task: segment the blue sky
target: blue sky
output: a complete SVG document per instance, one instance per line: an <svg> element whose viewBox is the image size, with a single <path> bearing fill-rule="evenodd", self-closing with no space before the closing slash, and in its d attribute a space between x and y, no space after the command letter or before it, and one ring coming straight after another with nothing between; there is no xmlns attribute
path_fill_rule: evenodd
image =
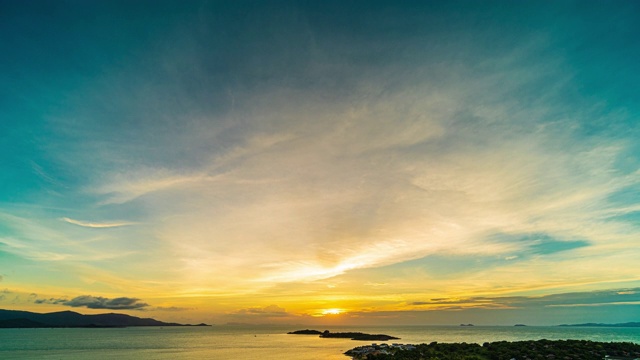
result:
<svg viewBox="0 0 640 360"><path fill-rule="evenodd" d="M1 1L0 10L0 168L0 307L45 311L79 307L88 312L112 308L147 312L161 319L197 321L394 323L460 323L466 314L480 323L540 322L639 321L640 132L637 60L640 56L638 4L631 1L548 2L222 1L95 1ZM428 299L457 299L455 310ZM340 314L327 315L326 309L340 309Z"/></svg>

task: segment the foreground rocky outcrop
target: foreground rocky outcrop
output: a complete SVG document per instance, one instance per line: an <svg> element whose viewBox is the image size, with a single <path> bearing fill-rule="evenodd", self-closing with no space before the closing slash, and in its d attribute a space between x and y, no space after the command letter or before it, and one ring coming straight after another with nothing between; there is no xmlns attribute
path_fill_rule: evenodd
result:
<svg viewBox="0 0 640 360"><path fill-rule="evenodd" d="M410 345L400 344L375 344L353 348L344 353L354 359L383 360L391 359L396 360L428 360L436 359L441 360L543 360L601 360L605 359L630 360L640 358L640 345L626 342L597 342L585 340L544 340L518 341L514 342L502 341L487 343L482 345L465 343L441 343L433 342L429 344Z"/></svg>

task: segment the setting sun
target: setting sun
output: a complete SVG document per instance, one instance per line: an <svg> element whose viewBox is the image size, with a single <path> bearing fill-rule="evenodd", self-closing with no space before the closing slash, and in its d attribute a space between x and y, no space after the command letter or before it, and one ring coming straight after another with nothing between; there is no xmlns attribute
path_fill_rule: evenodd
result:
<svg viewBox="0 0 640 360"><path fill-rule="evenodd" d="M330 309L326 309L322 311L322 314L325 315L337 315L342 313L343 312L342 309L332 308Z"/></svg>

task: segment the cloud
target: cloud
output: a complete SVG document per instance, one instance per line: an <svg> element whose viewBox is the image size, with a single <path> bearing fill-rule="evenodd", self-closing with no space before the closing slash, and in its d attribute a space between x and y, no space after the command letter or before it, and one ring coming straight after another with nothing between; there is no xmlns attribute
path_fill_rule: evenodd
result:
<svg viewBox="0 0 640 360"><path fill-rule="evenodd" d="M193 308L183 307L178 307L174 306L168 307L157 306L150 309L153 310L165 311L174 312L178 312L182 311L193 310Z"/></svg>
<svg viewBox="0 0 640 360"><path fill-rule="evenodd" d="M383 293L403 304L444 296L463 296L475 306L510 305L506 299L474 300L469 295L550 290L564 285L584 288L607 287L614 281L638 281L637 204L638 183L636 102L620 103L612 82L621 77L610 73L604 86L592 86L579 67L589 62L596 69L622 69L597 57L571 57L575 49L601 49L605 39L592 39L589 31L562 32L547 26L518 26L521 12L509 8L479 20L474 12L396 8L389 12L372 5L365 16L353 12L351 28L303 8L293 16L256 9L246 19L260 18L267 32L255 31L252 23L214 21L205 10L196 12L198 21L180 21L179 29L165 25L161 36L150 31L143 47L128 44L142 50L126 67L110 68L110 57L81 58L112 45L96 42L84 44L87 51L70 53L66 62L96 66L102 76L82 76L58 99L48 91L57 84L30 80L15 88L16 99L33 99L33 105L64 101L65 106L32 110L47 112L36 125L9 128L26 137L19 144L38 145L47 158L35 159L29 172L38 174L41 186L25 188L8 184L4 190L20 203L46 204L52 208L1 212L2 250L34 262L44 282L55 283L60 267L70 276L66 283L93 284L112 293L125 293L133 286L143 294L158 293L264 297L236 315L279 317L284 312L249 307L301 295L293 290L277 299L268 296L274 284L307 284L339 275L357 284L343 298L362 296L362 304ZM439 256L450 261L439 266L452 273L444 280L433 267L420 266ZM327 298L342 286L310 290L308 298ZM92 222L86 219L144 219L145 227L122 221ZM635 57L601 51L616 62ZM49 191L56 181L69 186L55 195ZM5 152L10 156L33 152L29 147ZM387 273L374 278L377 268L395 265ZM84 228L120 228L116 231L88 231ZM620 86L629 89L626 73ZM491 234L507 234L498 242ZM463 306L453 302L431 306ZM220 34L212 44L209 34Z"/></svg>
<svg viewBox="0 0 640 360"><path fill-rule="evenodd" d="M289 323L294 322L299 323L304 319L310 318L308 316L291 313L286 311L286 309L276 305L270 305L263 307L251 307L240 309L221 315L221 319L223 322L234 323Z"/></svg>
<svg viewBox="0 0 640 360"><path fill-rule="evenodd" d="M122 297L111 299L100 297L95 297L86 295L74 298L63 304L72 307L86 307L92 309L112 309L116 310L133 309L140 309L150 306L146 303L140 302L140 299L134 298Z"/></svg>
<svg viewBox="0 0 640 360"><path fill-rule="evenodd" d="M128 226L136 224L132 222L118 222L102 223L88 222L77 220L72 219L64 216L61 220L62 220L68 223L84 227L95 228L110 228Z"/></svg>
<svg viewBox="0 0 640 360"><path fill-rule="evenodd" d="M574 304L555 304L547 305L547 307L601 307L615 305L640 305L640 300L636 301L634 301L622 302L623 301L612 303L594 303Z"/></svg>
<svg viewBox="0 0 640 360"><path fill-rule="evenodd" d="M285 311L287 310L276 305L270 305L263 308L257 307L242 309L235 312L235 314L249 315L253 315L263 317L283 317L291 315Z"/></svg>
<svg viewBox="0 0 640 360"><path fill-rule="evenodd" d="M33 260L63 262L67 260L74 259L79 261L98 260L120 255L101 251L97 238L87 238L86 234L82 235L72 231L66 231L59 229L59 222L40 217L38 212L29 208L20 216L0 211L0 222L9 228L9 233L0 238L0 242L5 246L3 250L21 257ZM92 242L91 246L87 246L88 241ZM15 213L21 214L16 210Z"/></svg>
<svg viewBox="0 0 640 360"><path fill-rule="evenodd" d="M487 242L495 241L501 243L512 244L519 248L519 251L530 254L539 255L548 255L560 252L573 250L589 246L590 242L583 240L560 240L543 233L533 233L531 234L496 234L488 236ZM505 260L512 260L519 257L514 255L505 257Z"/></svg>
<svg viewBox="0 0 640 360"><path fill-rule="evenodd" d="M112 299L101 297L96 297L88 295L82 295L74 298L70 300L63 298L37 299L34 302L38 304L59 304L72 307L85 307L91 309L129 310L141 310L150 306L149 304L142 302L137 298L121 297Z"/></svg>
<svg viewBox="0 0 640 360"><path fill-rule="evenodd" d="M43 180L52 185L54 185L58 187L62 187L64 186L59 180L54 178L45 171L41 165L32 160L30 160L30 162L33 172L37 175Z"/></svg>
<svg viewBox="0 0 640 360"><path fill-rule="evenodd" d="M34 302L36 304L63 304L69 300L65 298L50 298L48 299L35 299Z"/></svg>
<svg viewBox="0 0 640 360"><path fill-rule="evenodd" d="M413 306L427 306L433 309L453 309L457 310L463 308L530 308L559 307L610 306L636 304L640 303L640 294L638 294L638 287L634 289L622 289L602 291L567 293L552 294L541 296L484 297L446 298L431 299L430 301L416 301L409 304Z"/></svg>

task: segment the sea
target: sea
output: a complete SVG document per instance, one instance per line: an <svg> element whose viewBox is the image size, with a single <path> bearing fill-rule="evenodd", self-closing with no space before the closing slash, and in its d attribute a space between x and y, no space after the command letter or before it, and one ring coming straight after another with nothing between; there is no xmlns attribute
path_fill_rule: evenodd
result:
<svg viewBox="0 0 640 360"><path fill-rule="evenodd" d="M351 348L374 343L344 339L320 338L314 335L290 335L286 332L302 329L300 327L284 326L225 326L204 327L140 327L118 328L46 328L24 329L0 329L0 359L84 359L94 360L107 359L133 359L137 360L156 359L226 359L271 360L296 359L305 360L350 360L343 353ZM608 342L631 342L640 344L640 328L592 327L485 326L427 326L335 327L316 328L321 331L342 332L356 331L375 334L385 334L402 338L388 343L413 344L439 342L452 342L483 343L503 340L510 341L548 339L552 340L567 339L579 339Z"/></svg>

